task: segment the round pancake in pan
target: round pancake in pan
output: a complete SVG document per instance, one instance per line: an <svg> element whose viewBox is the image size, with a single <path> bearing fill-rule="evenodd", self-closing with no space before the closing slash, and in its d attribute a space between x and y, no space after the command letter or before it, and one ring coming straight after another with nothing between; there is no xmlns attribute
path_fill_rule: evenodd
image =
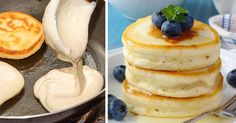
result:
<svg viewBox="0 0 236 123"><path fill-rule="evenodd" d="M0 61L0 93L0 105L4 103L6 101L10 99L16 95L20 93L24 86L24 78L22 74L16 69L12 66L4 62L2 62Z"/></svg>
<svg viewBox="0 0 236 123"><path fill-rule="evenodd" d="M40 48L44 41L43 29L41 24L38 20L31 16L30 15L19 12L3 12L5 13L0 13L0 56L1 58L16 59L22 59L30 56L40 49Z"/></svg>

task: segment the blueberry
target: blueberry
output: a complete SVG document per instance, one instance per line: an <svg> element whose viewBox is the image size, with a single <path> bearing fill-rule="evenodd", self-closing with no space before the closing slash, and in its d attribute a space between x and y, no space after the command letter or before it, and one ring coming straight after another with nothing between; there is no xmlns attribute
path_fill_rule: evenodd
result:
<svg viewBox="0 0 236 123"><path fill-rule="evenodd" d="M157 28L161 28L161 25L167 20L165 15L160 11L158 12L156 12L152 14L152 21L153 25L157 27Z"/></svg>
<svg viewBox="0 0 236 123"><path fill-rule="evenodd" d="M114 95L110 94L108 94L108 104L110 104L110 102L117 99ZM109 113L108 115L108 118L111 119L112 119L112 117Z"/></svg>
<svg viewBox="0 0 236 123"><path fill-rule="evenodd" d="M127 113L127 109L126 105L123 101L118 99L113 99L115 100L111 100L108 104L108 113L110 116L111 117L115 120L118 121L120 121L124 119Z"/></svg>
<svg viewBox="0 0 236 123"><path fill-rule="evenodd" d="M163 33L164 34L168 37L175 37L179 36L182 32L182 29L180 24L175 22L166 21L162 24L161 29L161 30Z"/></svg>
<svg viewBox="0 0 236 123"><path fill-rule="evenodd" d="M187 15L185 16L186 18L184 23L180 23L183 31L186 31L191 29L194 23L194 21L193 17L189 16L191 15Z"/></svg>
<svg viewBox="0 0 236 123"><path fill-rule="evenodd" d="M126 66L122 65L118 65L120 66L116 66L113 71L113 74L114 78L120 82L123 82L125 79L125 72Z"/></svg>
<svg viewBox="0 0 236 123"><path fill-rule="evenodd" d="M110 94L108 94L108 102L112 102L110 101L117 99L114 95Z"/></svg>
<svg viewBox="0 0 236 123"><path fill-rule="evenodd" d="M236 69L235 69L231 71L227 74L227 75L226 79L229 85L230 85L235 88L236 88Z"/></svg>

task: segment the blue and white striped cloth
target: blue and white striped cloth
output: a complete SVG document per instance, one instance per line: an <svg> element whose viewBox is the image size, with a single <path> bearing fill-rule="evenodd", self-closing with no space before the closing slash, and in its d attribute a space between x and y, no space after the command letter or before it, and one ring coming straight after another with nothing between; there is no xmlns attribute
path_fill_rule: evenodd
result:
<svg viewBox="0 0 236 123"><path fill-rule="evenodd" d="M235 25L236 21L236 20L234 20L232 19L232 15L230 14L225 14L224 16L223 14L222 24L222 28L227 31L229 32L236 33L236 23ZM232 43L236 45L236 37L234 40L234 37L229 37L221 36L222 40L226 41L230 43Z"/></svg>
<svg viewBox="0 0 236 123"><path fill-rule="evenodd" d="M228 47L225 48L229 49L229 47L235 48L236 46L236 14L226 14L224 15L220 15L214 16L209 19L209 23L219 34L221 36L222 44L227 44Z"/></svg>

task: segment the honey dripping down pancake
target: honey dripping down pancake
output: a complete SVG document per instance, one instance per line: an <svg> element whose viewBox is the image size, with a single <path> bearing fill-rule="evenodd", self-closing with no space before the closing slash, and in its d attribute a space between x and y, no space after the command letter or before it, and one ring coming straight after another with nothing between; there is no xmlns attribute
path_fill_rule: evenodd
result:
<svg viewBox="0 0 236 123"><path fill-rule="evenodd" d="M18 12L3 12L5 13L0 13L0 57L2 58L15 59L22 59L30 56L36 52L38 50L39 50L44 41L43 29L41 24L38 20L31 16L24 13Z"/></svg>

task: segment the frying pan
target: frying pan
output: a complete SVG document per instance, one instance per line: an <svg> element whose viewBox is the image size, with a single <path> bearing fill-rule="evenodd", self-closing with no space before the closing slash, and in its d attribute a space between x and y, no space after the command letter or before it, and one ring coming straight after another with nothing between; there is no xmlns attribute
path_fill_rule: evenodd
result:
<svg viewBox="0 0 236 123"><path fill-rule="evenodd" d="M39 51L38 51L33 55L27 58L22 60L18 60L0 59L0 60L8 63L12 65L18 69L23 75L25 79L25 86L23 90L18 95L6 102L0 106L0 123L48 123L61 122L65 123L69 121L68 119L81 116L89 111L101 101L105 99L105 82L103 89L100 93L93 97L77 105L57 112L49 113L44 109L38 100L34 97L33 90L34 83L41 77L51 70L57 68L69 67L71 64L58 60L52 49L45 44L43 44ZM85 64L100 71L104 78L105 72L105 14L104 1L99 1L99 2L91 18L89 29L89 41L88 46L84 55L84 64ZM18 11L23 12L29 14L33 16L37 19L41 21L45 8L50 0L0 0L0 12L11 11Z"/></svg>

